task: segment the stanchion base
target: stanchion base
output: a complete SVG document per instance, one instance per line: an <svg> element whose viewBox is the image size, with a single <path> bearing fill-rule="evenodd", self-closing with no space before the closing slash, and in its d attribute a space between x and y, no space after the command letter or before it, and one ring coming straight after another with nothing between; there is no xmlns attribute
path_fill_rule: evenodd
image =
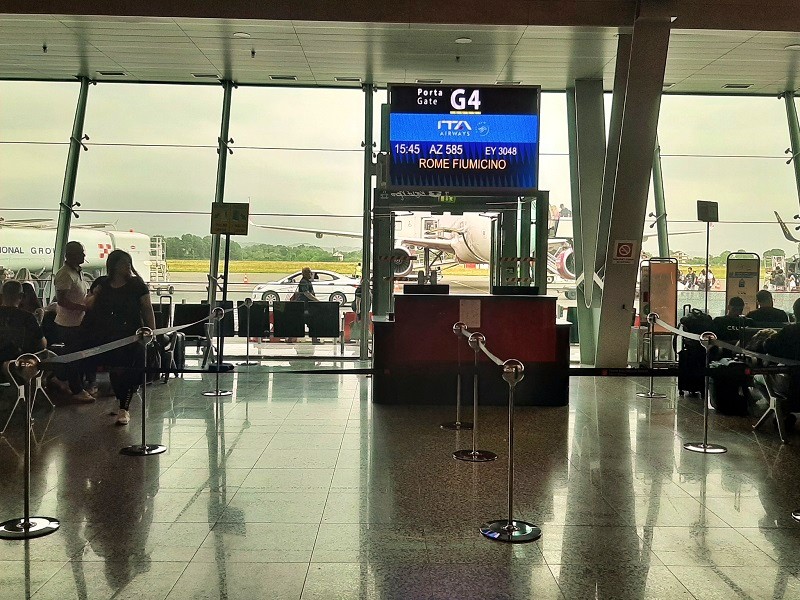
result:
<svg viewBox="0 0 800 600"><path fill-rule="evenodd" d="M791 515L794 520L800 522L800 510L796 510L798 511L793 511Z"/></svg>
<svg viewBox="0 0 800 600"><path fill-rule="evenodd" d="M664 399L668 396L665 394L657 392L640 392L635 395L640 398L657 399Z"/></svg>
<svg viewBox="0 0 800 600"><path fill-rule="evenodd" d="M59 529L60 525L59 521L50 517L33 516L28 519L28 527L23 527L24 518L10 520L0 523L0 539L12 540L36 538L51 534Z"/></svg>
<svg viewBox="0 0 800 600"><path fill-rule="evenodd" d="M474 451L467 449L463 450L460 450L453 453L453 458L464 461L473 462L487 462L497 460L497 455L492 452L484 450L478 450Z"/></svg>
<svg viewBox="0 0 800 600"><path fill-rule="evenodd" d="M440 425L440 428L446 430L473 430L473 424L468 422L448 422Z"/></svg>
<svg viewBox="0 0 800 600"><path fill-rule="evenodd" d="M727 452L727 448L723 446L714 444L705 444L701 442L692 442L684 444L684 449L694 452L709 454L721 454Z"/></svg>
<svg viewBox="0 0 800 600"><path fill-rule="evenodd" d="M525 543L538 540L542 534L540 528L530 523L516 520L510 521L503 519L489 522L481 526L480 533L491 540L509 543Z"/></svg>
<svg viewBox="0 0 800 600"><path fill-rule="evenodd" d="M220 397L231 396L233 392L229 390L213 390L211 391L203 392L202 395L208 397Z"/></svg>
<svg viewBox="0 0 800 600"><path fill-rule="evenodd" d="M120 454L131 456L147 456L161 454L167 450L166 446L155 444L148 444L146 445L135 445L123 448L120 450Z"/></svg>
<svg viewBox="0 0 800 600"><path fill-rule="evenodd" d="M250 361L252 362L243 361L236 364L239 366L256 366L260 363Z"/></svg>

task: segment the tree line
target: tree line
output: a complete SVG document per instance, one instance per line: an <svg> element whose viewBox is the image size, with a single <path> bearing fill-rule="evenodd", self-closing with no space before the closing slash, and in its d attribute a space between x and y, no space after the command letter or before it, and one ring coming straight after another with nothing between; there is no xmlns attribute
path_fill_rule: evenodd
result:
<svg viewBox="0 0 800 600"><path fill-rule="evenodd" d="M304 244L292 246L265 244L260 243L243 245L231 238L230 245L230 259L248 261L295 261L318 262L337 262L341 260L348 262L356 262L361 261L361 250L337 251ZM166 259L208 259L211 254L212 235L201 237L191 234L185 234L180 237L172 237L164 236ZM224 251L224 242L220 251Z"/></svg>

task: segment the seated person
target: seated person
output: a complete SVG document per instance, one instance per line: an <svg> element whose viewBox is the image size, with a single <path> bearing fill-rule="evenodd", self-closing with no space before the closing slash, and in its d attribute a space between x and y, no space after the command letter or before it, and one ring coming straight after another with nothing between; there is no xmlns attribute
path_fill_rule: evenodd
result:
<svg viewBox="0 0 800 600"><path fill-rule="evenodd" d="M753 321L756 327L768 327L772 325L784 324L789 322L788 315L783 311L774 307L772 294L767 290L762 289L756 295L756 299L758 307L756 310L752 311L745 316Z"/></svg>
<svg viewBox="0 0 800 600"><path fill-rule="evenodd" d="M782 328L764 342L764 348L765 352L773 356L794 360L800 360L800 322L796 322ZM800 298L793 303L793 309L796 319L800 313Z"/></svg>
<svg viewBox="0 0 800 600"><path fill-rule="evenodd" d="M713 320L713 331L719 340L734 344L740 341L742 329L746 327L752 327L754 322L750 319L742 316L744 308L744 302L742 298L735 296L730 299L728 304L725 316L717 317Z"/></svg>
<svg viewBox="0 0 800 600"><path fill-rule="evenodd" d="M763 351L772 356L794 360L800 360L800 323L797 322L786 326L764 340ZM796 413L800 408L800 373L794 372L789 379L769 375L765 377L771 377L776 390L789 399L787 410ZM796 318L800 313L800 298L793 303L793 311ZM791 429L796 419L787 416L787 429Z"/></svg>
<svg viewBox="0 0 800 600"><path fill-rule="evenodd" d="M4 283L0 292L0 363L18 358L21 354L37 352L44 349L46 345L46 340L34 315L19 308L23 298L22 284L15 280L9 280Z"/></svg>

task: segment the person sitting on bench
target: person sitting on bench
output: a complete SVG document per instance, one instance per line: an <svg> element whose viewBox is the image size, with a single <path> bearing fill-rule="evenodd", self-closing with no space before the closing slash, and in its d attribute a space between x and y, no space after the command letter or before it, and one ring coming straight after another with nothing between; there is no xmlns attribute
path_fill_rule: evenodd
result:
<svg viewBox="0 0 800 600"><path fill-rule="evenodd" d="M44 349L47 342L37 321L33 314L19 308L23 298L22 284L15 280L7 280L3 285L0 294L0 362L14 360L24 353L33 353Z"/></svg>
<svg viewBox="0 0 800 600"><path fill-rule="evenodd" d="M756 299L758 307L756 310L749 312L746 316L754 321L756 327L766 327L784 324L789 322L788 315L783 311L774 307L772 294L767 290L762 289L756 293Z"/></svg>

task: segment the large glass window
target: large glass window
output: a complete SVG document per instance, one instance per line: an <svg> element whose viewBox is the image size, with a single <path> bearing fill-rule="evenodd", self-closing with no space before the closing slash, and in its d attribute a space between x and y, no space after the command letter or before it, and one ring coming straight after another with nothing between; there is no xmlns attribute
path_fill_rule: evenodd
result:
<svg viewBox="0 0 800 600"><path fill-rule="evenodd" d="M705 227L696 220L696 200L718 201L720 223L712 226L710 238L711 268L715 281L709 309L715 316L724 312L725 257L729 252L742 250L759 254L762 258L762 286L774 288L777 305L789 308L795 297L788 293L788 285L778 285L772 274L776 265L771 256L783 254L789 259L797 253L797 244L785 238L775 216L775 212L789 220L798 212L798 197L791 165L787 165L784 150L790 145L784 103L772 97L665 96L662 101L659 128L666 202L669 216L671 254L678 257L683 273L691 266L696 273L705 267ZM702 307L701 292L696 289L681 292L681 302ZM680 232L697 231L694 235Z"/></svg>
<svg viewBox="0 0 800 600"><path fill-rule="evenodd" d="M77 83L0 82L0 281L8 276L33 281L41 291L52 267L56 225L71 131L79 88Z"/></svg>
<svg viewBox="0 0 800 600"><path fill-rule="evenodd" d="M120 238L113 245L131 250L137 269L154 283L170 283L180 299L198 301L204 297L210 252L210 208L214 198L217 164L217 147L223 92L220 86L144 85L102 83L90 88L84 129L89 138L88 151L82 152L74 199L81 203L78 220L73 220L71 238L87 238L87 260L89 267L102 264L106 249L95 235L75 229L91 225L94 229Z"/></svg>
<svg viewBox="0 0 800 600"><path fill-rule="evenodd" d="M364 93L359 89L297 89L242 87L233 92L230 133L234 141L234 154L229 157L226 182L226 202L250 202L252 226L246 239L237 240L244 246L244 260L259 260L251 267L258 270L257 278L269 282L291 274L307 264L313 268L353 275L361 259L363 200L363 159ZM376 94L376 113L379 113L380 94ZM350 236L333 235L342 231Z"/></svg>
<svg viewBox="0 0 800 600"><path fill-rule="evenodd" d="M53 218L57 216L69 143L79 87L77 83L6 82L0 82L0 176L0 216L7 220L26 218Z"/></svg>

